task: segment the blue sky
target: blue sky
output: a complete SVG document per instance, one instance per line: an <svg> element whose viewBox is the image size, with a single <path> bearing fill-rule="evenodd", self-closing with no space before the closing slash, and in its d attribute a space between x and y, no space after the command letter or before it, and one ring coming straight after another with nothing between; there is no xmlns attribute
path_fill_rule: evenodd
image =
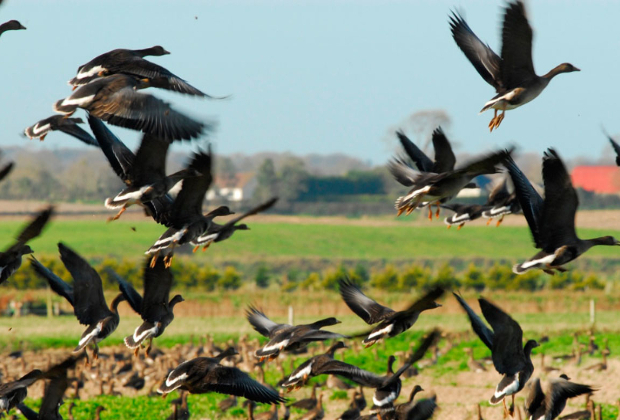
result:
<svg viewBox="0 0 620 420"><path fill-rule="evenodd" d="M151 92L198 118L216 118L220 125L213 139L217 153L288 151L298 154L343 152L379 164L388 159L395 145L382 140L413 112L429 109L444 109L451 118L449 137L459 143L459 151L475 153L516 143L523 151L540 151L554 145L565 158L585 156L596 158L611 152L600 130L601 123L612 133L620 132L620 108L617 103L620 41L620 1L530 1L527 8L534 31L534 67L542 75L559 63L570 62L583 71L558 76L534 102L508 113L500 128L491 134L486 127L493 114L477 114L484 103L494 95L493 88L483 81L452 40L447 18L451 8L459 8L476 34L499 53L500 1L353 1L248 1L244 0L200 1L113 0L99 1L6 0L0 9L2 20L19 19L29 30L5 33L0 40L2 58L0 98L3 102L0 124L3 129L0 145L29 144L20 134L27 126L52 114L51 103L71 93L66 83L81 65L100 53L116 48L143 48L160 44L173 54L152 59L211 95L233 95L227 101L206 101L160 91ZM30 141L29 147L64 147L78 145L59 133L42 142ZM130 144L140 136L132 132L113 129Z"/></svg>

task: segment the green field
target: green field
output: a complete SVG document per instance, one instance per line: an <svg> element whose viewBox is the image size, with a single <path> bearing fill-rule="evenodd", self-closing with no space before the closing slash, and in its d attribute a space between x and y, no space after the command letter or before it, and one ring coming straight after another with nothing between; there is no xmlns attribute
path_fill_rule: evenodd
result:
<svg viewBox="0 0 620 420"><path fill-rule="evenodd" d="M440 402L444 401L442 414L467 411L473 403L481 403L491 414L501 414L501 407L490 407L485 399L469 401L465 404L449 402L450 398L440 391L451 388L480 388L483 395L490 394L499 376L492 369L487 373L488 381L477 385L463 383L459 375L468 375L466 347L472 347L476 358L488 357L491 353L472 333L452 342L449 347L448 341L442 340L439 345L441 355L436 364L423 368L421 375L404 381L403 389L409 390L416 383L424 383L424 388L430 391L437 389ZM411 331L366 350L346 349L339 354L348 362L378 373L384 373L388 355L408 350L410 345L420 340L424 330L433 325L447 325L467 332L468 325L463 314L451 316L441 315L424 317ZM76 419L91 419L97 405L103 405L108 409L102 414L102 419L165 418L172 412L168 401L176 397L174 393L166 400L145 395L146 388L137 396L101 396L75 402L74 414ZM215 331L216 342L244 332L249 332L250 328L240 318L224 319L184 319L172 326L163 339L158 339L156 343L170 347L181 344L188 345L190 332ZM218 394L206 394L189 396L189 406L194 418L245 418L245 410L238 406L223 417L217 408L217 403L226 397ZM533 359L537 367L541 351L550 356L568 353L573 345L572 333L549 333L549 340L534 351ZM13 323L15 334L24 329L37 332L43 336L54 333L57 329L73 334L76 322L66 317L50 330L44 331L34 318L24 318ZM549 325L555 325L561 318L556 315L535 317L518 317L526 331L526 337L539 339ZM348 399L346 392L329 390L324 387L327 418L333 418L346 407ZM579 375L570 362L548 362L560 367L578 380L599 385L607 373ZM620 350L620 336L615 332L597 333L597 343L607 338L613 354ZM615 419L619 411L608 401L603 400L604 420ZM275 362L267 365L266 381L273 384L282 377L275 368ZM112 340L106 340L107 344L117 344L122 334L131 331L126 322L121 325ZM615 326L613 313L603 315L602 328ZM307 396L308 388L286 395L293 400ZM582 366L587 366L600 360L598 353L591 357L585 356ZM578 329L584 319L569 317L563 322L572 323ZM103 346L102 353L127 350L122 347ZM566 409L566 413L576 410L581 400L576 400ZM40 399L30 399L26 402L33 407L40 406ZM298 356L294 362L295 367L303 362L307 356ZM299 418L302 412L293 409L293 418ZM3 319L0 327L4 332L8 324ZM224 333L222 325L231 325L230 331ZM353 322L353 317L343 319L345 325ZM321 382L326 379L320 376L310 382ZM517 403L522 404L524 393L520 393ZM288 358L282 363L288 371L289 362ZM587 337L582 335L580 341L587 344ZM66 415L67 403L60 411ZM256 333L250 332L250 338L258 337ZM399 401L404 401L406 397L403 392ZM48 341L49 345L63 344ZM135 324L138 318L128 320ZM372 394L367 390L367 399ZM68 395L66 402L72 401ZM488 418L498 418L489 414ZM596 402L600 401L595 394ZM445 418L455 418L451 415Z"/></svg>
<svg viewBox="0 0 620 420"><path fill-rule="evenodd" d="M448 230L442 222L435 221L427 227L411 226L405 221L396 226L373 226L371 220L365 225L337 225L317 223L313 224L310 217L303 224L283 223L262 223L248 222L252 230L238 232L229 240L213 245L206 253L198 252L195 258L199 261L251 261L275 259L384 260L409 260L419 258L431 259L470 258L502 259L515 260L532 256L535 252L527 227L499 227L467 226L459 231L452 229ZM31 242L32 247L38 255L57 254L57 241L65 242L84 255L97 257L110 256L140 259L145 251L166 228L149 221L129 222L123 220L110 223L100 220L87 221L83 220L73 221L61 220L52 222L41 237ZM0 224L1 247L7 246L22 226L20 222L5 222ZM620 257L616 247L596 247L587 253L588 257ZM615 233L613 230L598 230L584 229L579 232L583 238Z"/></svg>

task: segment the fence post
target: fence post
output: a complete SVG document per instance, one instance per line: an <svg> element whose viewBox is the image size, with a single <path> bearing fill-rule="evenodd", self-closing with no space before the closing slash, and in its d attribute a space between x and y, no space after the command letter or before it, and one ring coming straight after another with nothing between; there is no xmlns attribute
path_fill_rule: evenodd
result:
<svg viewBox="0 0 620 420"><path fill-rule="evenodd" d="M289 305L288 310L288 321L289 325L294 325L294 310L292 305Z"/></svg>
<svg viewBox="0 0 620 420"><path fill-rule="evenodd" d="M595 303L594 299L591 299L590 302L590 324L593 326L595 323L596 316Z"/></svg>

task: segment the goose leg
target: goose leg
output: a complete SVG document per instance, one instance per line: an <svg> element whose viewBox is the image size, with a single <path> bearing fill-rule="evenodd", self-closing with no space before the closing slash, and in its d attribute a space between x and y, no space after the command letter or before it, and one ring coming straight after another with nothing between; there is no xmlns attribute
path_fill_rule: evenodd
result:
<svg viewBox="0 0 620 420"><path fill-rule="evenodd" d="M125 204L116 215L107 219L107 222L110 222L119 219L124 212L125 212L127 208L126 204Z"/></svg>
<svg viewBox="0 0 620 420"><path fill-rule="evenodd" d="M149 357L152 346L153 337L150 337L149 340L149 344L145 352L146 356Z"/></svg>
<svg viewBox="0 0 620 420"><path fill-rule="evenodd" d="M495 123L495 128L498 128L503 120L505 116L505 110L502 110L502 112L497 118L496 125Z"/></svg>
<svg viewBox="0 0 620 420"><path fill-rule="evenodd" d="M159 251L158 251L152 256L150 264L150 268L154 268L156 264L156 261L159 255Z"/></svg>
<svg viewBox="0 0 620 420"><path fill-rule="evenodd" d="M497 109L494 109L494 116L490 122L488 126L488 127L492 132L495 127L495 123L497 119Z"/></svg>
<svg viewBox="0 0 620 420"><path fill-rule="evenodd" d="M44 140L47 135L47 133L43 135L39 138L40 141L44 141Z"/></svg>
<svg viewBox="0 0 620 420"><path fill-rule="evenodd" d="M94 360L98 360L99 349L97 344L96 342L94 343L93 358Z"/></svg>
<svg viewBox="0 0 620 420"><path fill-rule="evenodd" d="M193 251L191 252L196 253L197 251L200 247L200 245L196 245L193 249Z"/></svg>
<svg viewBox="0 0 620 420"><path fill-rule="evenodd" d="M459 224L459 225L457 229L458 230L460 230L465 224L466 223L463 223Z"/></svg>
<svg viewBox="0 0 620 420"><path fill-rule="evenodd" d="M428 205L428 217L429 221L432 221L433 217L432 207L432 203Z"/></svg>
<svg viewBox="0 0 620 420"><path fill-rule="evenodd" d="M493 219L494 218L488 218L486 224L488 226L489 226Z"/></svg>
<svg viewBox="0 0 620 420"><path fill-rule="evenodd" d="M504 216L503 214L498 221L496 223L496 227L499 227L502 222L503 222Z"/></svg>
<svg viewBox="0 0 620 420"><path fill-rule="evenodd" d="M204 252L208 249L211 243L212 242L209 242L205 245L204 246L202 250Z"/></svg>
<svg viewBox="0 0 620 420"><path fill-rule="evenodd" d="M137 357L139 356L140 346L139 346L135 348L134 351L134 356Z"/></svg>
<svg viewBox="0 0 620 420"><path fill-rule="evenodd" d="M401 215L405 210L404 206L403 208L398 209L397 216L397 217Z"/></svg>
<svg viewBox="0 0 620 420"><path fill-rule="evenodd" d="M504 411L504 418L508 417L508 409L506 404L506 400L505 396L502 400Z"/></svg>
<svg viewBox="0 0 620 420"><path fill-rule="evenodd" d="M512 394L511 398L512 400L511 404L509 408L509 414L511 418L514 418L514 413L515 407L514 403L515 399L515 394Z"/></svg>
<svg viewBox="0 0 620 420"><path fill-rule="evenodd" d="M451 227L451 226L449 223L447 226L447 229L450 229Z"/></svg>
<svg viewBox="0 0 620 420"><path fill-rule="evenodd" d="M438 201L435 203L436 207L435 217L438 218L439 218L440 212L440 202Z"/></svg>

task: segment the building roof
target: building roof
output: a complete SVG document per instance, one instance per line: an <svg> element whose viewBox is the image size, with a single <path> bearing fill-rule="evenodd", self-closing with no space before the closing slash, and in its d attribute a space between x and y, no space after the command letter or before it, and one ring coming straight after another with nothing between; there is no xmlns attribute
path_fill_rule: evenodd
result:
<svg viewBox="0 0 620 420"><path fill-rule="evenodd" d="M572 171L571 176L573 184L576 188L581 188L587 191L603 194L613 194L620 193L620 169L616 166L577 166Z"/></svg>
<svg viewBox="0 0 620 420"><path fill-rule="evenodd" d="M234 179L228 179L221 177L216 177L214 181L214 186L219 189L224 188L244 188L255 176L255 172L242 172L240 173L236 173Z"/></svg>

